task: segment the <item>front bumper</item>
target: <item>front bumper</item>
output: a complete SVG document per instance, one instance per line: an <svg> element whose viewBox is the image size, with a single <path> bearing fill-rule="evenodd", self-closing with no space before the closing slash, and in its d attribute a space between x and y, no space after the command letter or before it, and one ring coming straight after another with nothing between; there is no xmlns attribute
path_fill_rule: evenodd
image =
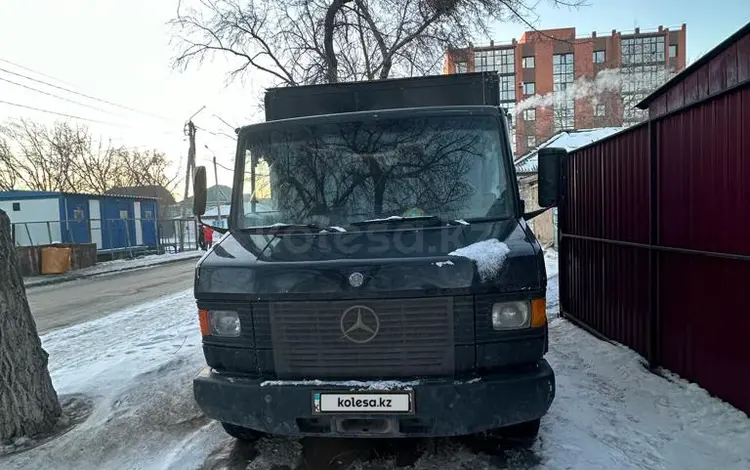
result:
<svg viewBox="0 0 750 470"><path fill-rule="evenodd" d="M414 394L415 412L410 415L315 415L312 411L312 396L314 392L351 391L358 388L333 382L317 384L273 381L260 386L263 381L219 374L205 367L194 380L194 396L200 408L209 418L271 434L294 436L357 437L440 437L472 434L538 419L548 411L555 396L555 380L553 372L547 361L541 360L533 371L496 374L465 382L446 380L424 380L410 387Z"/></svg>

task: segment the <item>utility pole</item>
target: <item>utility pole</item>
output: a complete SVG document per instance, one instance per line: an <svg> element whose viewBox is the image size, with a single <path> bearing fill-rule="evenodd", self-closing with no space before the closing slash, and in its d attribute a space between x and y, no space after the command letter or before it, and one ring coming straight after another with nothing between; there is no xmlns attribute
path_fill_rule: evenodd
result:
<svg viewBox="0 0 750 470"><path fill-rule="evenodd" d="M188 199L190 183L193 177L195 166L195 142L196 128L191 119L185 124L185 133L189 139L189 145L187 162L185 186L184 200Z"/></svg>
<svg viewBox="0 0 750 470"><path fill-rule="evenodd" d="M184 131L189 140L189 145L187 162L185 188L183 203L182 219L186 219L188 215L186 203L189 193L190 182L194 178L196 154L196 144L195 140L196 136L196 127L192 120L197 115L207 107L204 105L189 118L185 124ZM184 250L184 230L181 220L180 227L180 250ZM196 244L198 240L197 223L195 223L194 226L196 230Z"/></svg>

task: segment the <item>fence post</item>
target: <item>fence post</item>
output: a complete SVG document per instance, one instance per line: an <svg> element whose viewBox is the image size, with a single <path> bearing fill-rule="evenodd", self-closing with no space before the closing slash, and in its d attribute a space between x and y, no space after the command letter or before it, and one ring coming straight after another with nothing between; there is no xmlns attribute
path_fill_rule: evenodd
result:
<svg viewBox="0 0 750 470"><path fill-rule="evenodd" d="M182 219L179 219L178 224L179 232L179 250L180 252L184 251L184 240L185 236L184 231L185 228Z"/></svg>
<svg viewBox="0 0 750 470"><path fill-rule="evenodd" d="M133 258L133 250L130 236L129 235L129 227L130 229L129 219L123 219L126 236L126 242L128 246L128 250L130 255L130 258Z"/></svg>
<svg viewBox="0 0 750 470"><path fill-rule="evenodd" d="M658 125L650 117L648 123L649 159L649 282L649 353L648 362L651 369L658 367L660 362L659 353L661 342L660 283L659 266L660 254L656 247L660 244L659 229L659 202L658 197L659 187Z"/></svg>
<svg viewBox="0 0 750 470"><path fill-rule="evenodd" d="M114 260L114 248L112 236L112 224L109 223L114 221L111 219L105 219L104 221L108 224L108 228L107 231L108 235L109 243L110 254L111 260Z"/></svg>
<svg viewBox="0 0 750 470"><path fill-rule="evenodd" d="M161 223L157 220L159 219L154 219L155 228L156 236L156 248L157 254L162 254L161 249L161 236L163 232L161 225Z"/></svg>
<svg viewBox="0 0 750 470"><path fill-rule="evenodd" d="M568 195L568 169L570 154L568 153L563 156L560 166L560 186L558 203L556 235L557 239L558 259L558 314L561 318L565 318L565 308L567 301L568 282L566 269L569 265L568 258L568 239L564 236L568 229L567 225L568 211L567 203Z"/></svg>
<svg viewBox="0 0 750 470"><path fill-rule="evenodd" d="M28 227L28 223L24 223L24 225L27 235L29 242L29 246L34 246L30 232L29 228Z"/></svg>

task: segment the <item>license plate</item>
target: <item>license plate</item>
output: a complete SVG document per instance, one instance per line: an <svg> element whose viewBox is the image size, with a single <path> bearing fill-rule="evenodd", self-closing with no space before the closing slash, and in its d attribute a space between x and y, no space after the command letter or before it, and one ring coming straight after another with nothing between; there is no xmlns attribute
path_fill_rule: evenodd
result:
<svg viewBox="0 0 750 470"><path fill-rule="evenodd" d="M313 392L313 412L317 414L331 414L336 413L340 414L353 413L367 414L378 413L410 414L414 412L413 392L403 392L370 393L334 392Z"/></svg>

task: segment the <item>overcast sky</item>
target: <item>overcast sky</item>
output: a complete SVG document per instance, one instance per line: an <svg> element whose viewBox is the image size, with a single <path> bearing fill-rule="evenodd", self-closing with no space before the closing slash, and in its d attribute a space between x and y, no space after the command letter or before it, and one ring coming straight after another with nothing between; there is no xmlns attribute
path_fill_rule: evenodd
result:
<svg viewBox="0 0 750 470"><path fill-rule="evenodd" d="M188 146L182 131L183 123L202 106L208 107L195 118L196 124L206 130L233 133L213 113L234 125L248 124L262 118L257 109L258 97L269 81L261 75L250 75L244 83L225 84L228 63L222 59L187 72L174 71L169 67L174 50L169 44L170 28L165 24L175 13L177 0L0 0L0 100L106 122L89 124L97 135L132 147L157 148L168 153L176 165L184 165ZM591 6L575 11L551 8L542 0L538 7L539 28L576 27L578 34L616 30L651 29L659 26L676 27L687 22L688 56L690 61L711 48L750 20L750 0L716 0L709 3L695 0L588 0ZM198 131L198 164L208 164L214 151L222 165L230 166L234 151L231 139ZM23 116L48 123L60 117L0 103L0 121ZM30 81L9 72L25 75L138 110L134 112L74 95ZM492 39L503 41L519 37L528 27L522 24L496 24ZM2 81L10 80L86 103L88 107L67 102ZM231 183L231 172L219 169L220 182ZM44 74L35 73L12 65L8 61ZM490 38L477 38L476 43L487 43Z"/></svg>

